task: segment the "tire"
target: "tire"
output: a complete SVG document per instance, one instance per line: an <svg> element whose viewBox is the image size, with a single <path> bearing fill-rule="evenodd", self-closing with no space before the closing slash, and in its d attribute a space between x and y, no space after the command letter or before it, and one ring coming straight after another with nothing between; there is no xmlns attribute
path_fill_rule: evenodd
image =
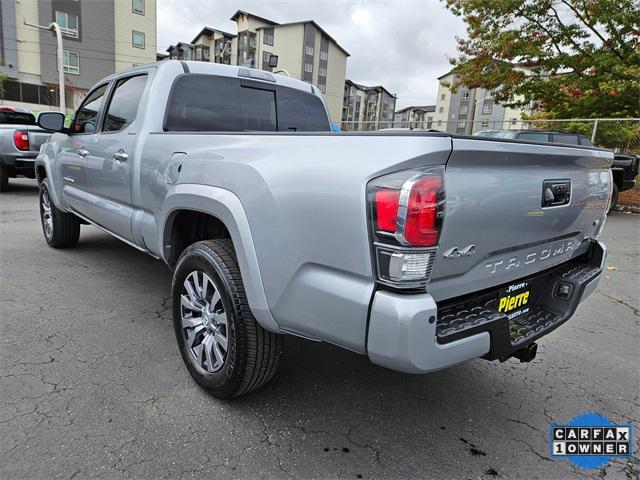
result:
<svg viewBox="0 0 640 480"><path fill-rule="evenodd" d="M615 207L616 207L619 194L619 190L617 185L614 182L613 186L611 199L611 203L608 211L607 214L611 213Z"/></svg>
<svg viewBox="0 0 640 480"><path fill-rule="evenodd" d="M65 248L74 246L78 243L80 231L80 223L77 217L72 214L63 212L57 209L49 194L49 187L46 177L39 185L39 196L40 214L41 222L45 239L48 245L54 248Z"/></svg>
<svg viewBox="0 0 640 480"><path fill-rule="evenodd" d="M277 369L282 348L283 338L262 328L257 322L250 310L232 242L228 239L200 241L189 246L181 255L173 276L172 287L172 302L175 334L182 357L193 379L203 388L217 398L228 399L249 393L265 385L274 375Z"/></svg>
<svg viewBox="0 0 640 480"><path fill-rule="evenodd" d="M0 192L6 192L8 189L8 181L9 177L7 169L4 166L0 165Z"/></svg>

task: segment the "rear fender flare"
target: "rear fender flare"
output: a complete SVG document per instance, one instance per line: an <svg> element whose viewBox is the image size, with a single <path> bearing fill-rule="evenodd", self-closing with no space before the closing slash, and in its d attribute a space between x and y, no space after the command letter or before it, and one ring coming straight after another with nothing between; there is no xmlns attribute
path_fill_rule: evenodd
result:
<svg viewBox="0 0 640 480"><path fill-rule="evenodd" d="M170 238L173 221L176 213L181 210L191 210L201 212L216 217L225 225L231 236L251 311L260 325L271 332L279 332L279 328L269 309L248 220L240 199L231 191L218 187L194 184L181 184L173 187L166 196L160 216L161 220L161 234L162 258L168 263L170 251Z"/></svg>

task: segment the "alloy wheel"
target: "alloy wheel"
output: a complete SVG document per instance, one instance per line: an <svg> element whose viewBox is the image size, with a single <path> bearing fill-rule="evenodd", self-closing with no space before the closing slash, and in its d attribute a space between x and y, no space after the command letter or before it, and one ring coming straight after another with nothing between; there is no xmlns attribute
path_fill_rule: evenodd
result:
<svg viewBox="0 0 640 480"><path fill-rule="evenodd" d="M51 239L53 235L53 221L51 203L48 193L47 189L43 189L41 197L41 212L44 230L45 235L47 239Z"/></svg>
<svg viewBox="0 0 640 480"><path fill-rule="evenodd" d="M220 370L224 364L228 350L228 318L220 294L220 289L216 284L206 273L196 270L188 274L183 283L183 288L181 294L181 314L182 330L187 348L190 353L195 366L209 373L214 373Z"/></svg>

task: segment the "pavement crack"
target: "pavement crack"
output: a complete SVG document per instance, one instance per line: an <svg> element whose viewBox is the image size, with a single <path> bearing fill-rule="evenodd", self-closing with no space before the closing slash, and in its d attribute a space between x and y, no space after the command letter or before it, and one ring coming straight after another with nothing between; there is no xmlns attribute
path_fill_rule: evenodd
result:
<svg viewBox="0 0 640 480"><path fill-rule="evenodd" d="M623 300L613 295L604 292L600 290L597 292L615 302L624 306L630 309L635 316L640 316L640 309L637 308L629 304Z"/></svg>

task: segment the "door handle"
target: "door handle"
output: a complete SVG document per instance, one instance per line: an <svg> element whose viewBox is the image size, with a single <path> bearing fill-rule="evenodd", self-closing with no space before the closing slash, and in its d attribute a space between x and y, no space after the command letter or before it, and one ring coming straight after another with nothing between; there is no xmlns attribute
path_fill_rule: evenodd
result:
<svg viewBox="0 0 640 480"><path fill-rule="evenodd" d="M117 161L122 162L127 161L128 159L128 154L122 149L120 149L113 154L112 158Z"/></svg>
<svg viewBox="0 0 640 480"><path fill-rule="evenodd" d="M90 152L84 147L80 147L76 152L79 156L84 157L86 157Z"/></svg>

